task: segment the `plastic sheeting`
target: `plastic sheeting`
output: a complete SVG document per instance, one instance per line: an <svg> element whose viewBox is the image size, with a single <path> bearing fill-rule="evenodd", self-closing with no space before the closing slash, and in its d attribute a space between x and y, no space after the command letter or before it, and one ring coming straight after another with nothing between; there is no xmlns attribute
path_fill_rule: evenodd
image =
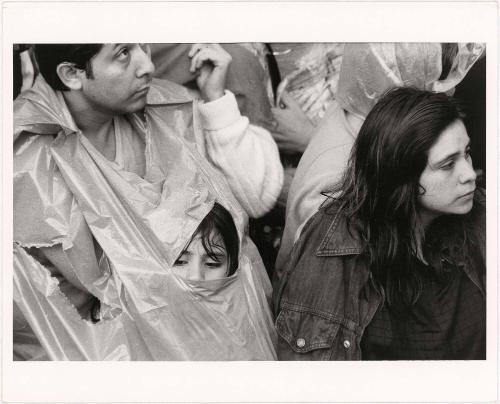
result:
<svg viewBox="0 0 500 404"><path fill-rule="evenodd" d="M196 112L191 101L178 96L180 86L172 89L156 86L151 87L144 121L136 114L114 118L114 125L117 136L117 155L115 163L105 159L77 129L60 95L52 92L44 82L39 80L33 89L21 95L15 106L14 212L14 300L51 360L272 360L276 358L274 348L275 334L267 297L272 289L255 246L244 234L247 219L220 172L216 171L200 153L199 130ZM241 245L239 268L231 277L213 281L188 282L176 276L170 268L216 200L232 214L239 233ZM28 247L61 246L79 282L101 301L102 320L96 324L82 318L61 289L58 279L31 254ZM125 169L127 148L119 139L126 139L127 130L143 134L146 145L147 172L144 179ZM100 257L95 254L93 237L105 253ZM41 134L26 136L23 131ZM46 133L58 133L55 138Z"/></svg>
<svg viewBox="0 0 500 404"><path fill-rule="evenodd" d="M445 92L453 89L462 79L476 61L483 53L486 45L475 43L464 43L458 44L458 52L452 64L450 72L444 80L438 80L442 72L441 59L441 43L370 43L362 44L358 43L345 45L338 87L337 100L344 109L360 117L364 118L384 92L393 87L400 86L414 86L418 88L432 91Z"/></svg>
<svg viewBox="0 0 500 404"><path fill-rule="evenodd" d="M278 91L280 93L285 90L297 101L308 118L316 125L322 120L326 111L335 98L337 88L344 45L343 43L302 43L298 44L290 43L273 43L273 48L280 70L282 78Z"/></svg>

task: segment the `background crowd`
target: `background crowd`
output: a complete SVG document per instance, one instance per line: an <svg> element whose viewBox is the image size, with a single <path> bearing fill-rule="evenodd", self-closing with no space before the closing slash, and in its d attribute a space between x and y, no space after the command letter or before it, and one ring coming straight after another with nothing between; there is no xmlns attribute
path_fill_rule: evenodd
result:
<svg viewBox="0 0 500 404"><path fill-rule="evenodd" d="M224 212L215 211L210 230L204 230L200 222L207 212L194 203L192 214L198 221L185 227L191 231L188 245L183 245L181 257L168 263L173 267L187 264L197 238L191 233L202 234L200 241L207 252L217 244L212 232L219 233L227 250L232 236L244 246L247 233L259 251L244 252L250 261L261 257L269 279L279 279L289 264L293 249L305 225L329 197L342 178L359 131L376 102L389 90L396 87L408 87L451 95L462 101L466 112L463 122L471 141L471 152L478 187L486 188L486 50L482 44L460 43L242 43L220 45L230 59L225 76L225 89L234 94L241 116L248 118L249 128L255 135L251 142L244 136L235 152L218 142L203 142L206 149L199 153L222 170L229 185L231 197L227 197L217 177L207 191L219 195L215 199L236 217L241 217L239 205L249 218L247 231L245 220L226 221ZM205 51L193 48L193 44L168 44L156 43L147 46L154 69L151 76L179 85L170 91L190 97L205 99L207 105L218 100L206 99L206 89L200 87L200 66L193 66L193 53ZM40 60L45 45L19 44L14 46L14 97L20 106L24 97L35 91L41 70ZM119 306L118 297L114 295L101 310L102 298L89 303L94 320L114 318L113 309ZM33 359L32 339L21 331L19 335L19 359ZM165 178L177 185L170 187L171 193L185 181L196 188L196 175L165 174ZM201 106L191 114L204 125L208 125L210 113ZM266 318L254 327L261 333L270 327L270 320L256 309L254 318ZM272 359L274 354L261 347L266 344L260 340L260 347L252 347L259 359ZM179 118L179 113L172 115L176 131L184 121L191 131L190 118ZM197 343L194 336L187 342L206 354L208 348ZM187 172L208 172L207 167L194 168L193 163L187 163ZM27 119L19 134L38 124L36 120ZM144 319L143 326L154 328L160 319ZM248 285L269 288L265 281L253 279ZM155 345L152 331L140 344ZM53 262L49 253L41 258L28 250L42 264L47 260ZM227 226L234 228L234 236L222 234ZM193 316L190 322L195 323L207 313L200 313L200 317ZM174 162L175 154L171 148L167 153ZM163 357L148 347L154 358ZM159 304L153 297L148 304L155 306ZM230 354L231 360L247 357ZM141 314L147 312L145 308L135 307ZM267 299L257 294L252 299L263 300ZM214 316L209 324L222 321ZM207 60L218 67L210 54ZM182 324L181 320L169 318L176 324ZM25 243L27 250L37 245ZM60 169L64 172L63 164L56 159ZM266 131L271 135L273 143L266 136ZM26 113L20 107L15 113ZM188 355L183 359L199 359ZM214 356L227 354L215 351ZM72 160L62 155L61 160ZM176 230L182 224L175 222ZM255 165L245 163L255 160ZM247 175L248 182L241 181ZM174 99L176 106L181 100ZM268 339L274 338L270 331ZM147 177L147 168L142 169Z"/></svg>

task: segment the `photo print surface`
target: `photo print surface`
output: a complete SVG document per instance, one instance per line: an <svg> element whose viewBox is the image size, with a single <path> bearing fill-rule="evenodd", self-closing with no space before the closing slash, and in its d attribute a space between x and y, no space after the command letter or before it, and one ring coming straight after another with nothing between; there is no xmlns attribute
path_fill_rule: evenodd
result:
<svg viewBox="0 0 500 404"><path fill-rule="evenodd" d="M486 46L482 43L256 43L14 44L14 283L13 360L155 360L170 361L486 359L486 250L485 241L486 135Z"/></svg>

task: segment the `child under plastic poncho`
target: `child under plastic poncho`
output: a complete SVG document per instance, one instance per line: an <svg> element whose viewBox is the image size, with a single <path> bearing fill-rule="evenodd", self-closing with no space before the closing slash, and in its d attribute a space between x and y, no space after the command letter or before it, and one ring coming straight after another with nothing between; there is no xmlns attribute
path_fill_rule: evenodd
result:
<svg viewBox="0 0 500 404"><path fill-rule="evenodd" d="M196 155L196 150L184 146L182 140L171 138L172 144L162 144L160 148L181 166L163 181L148 183L134 177L117 175L122 170L102 159L88 160L88 156L72 146L74 138L52 150L59 158L58 166L83 201L90 194L99 200L99 205L81 205L95 238L105 253L98 259L100 276L92 278L80 272L85 285L99 300L99 310L91 310L96 323L81 318L64 294L57 279L19 243L14 243L14 300L33 332L27 326L14 335L14 349L20 357L59 360L275 360L275 332L269 307L270 283L257 250L245 235L246 219L239 206L215 172ZM80 254L78 247L87 243L88 231L80 213L70 209L73 232L69 252ZM199 253L206 250L204 270L197 278L187 271L195 249ZM224 206L227 225L219 225L215 220L215 230L207 230L212 216L222 209L219 205ZM44 355L33 351L33 333L43 347ZM93 174L102 177L98 190L90 178ZM220 232L227 257L222 261ZM77 262L93 259L79 254ZM175 157L171 150L183 150ZM97 157L95 151L89 148L92 157ZM96 164L99 171L88 170ZM176 188L182 183L184 188Z"/></svg>
<svg viewBox="0 0 500 404"><path fill-rule="evenodd" d="M223 206L216 202L213 207L201 222L171 267L170 278L180 290L168 289L172 303L168 315L171 319L170 324L161 320L161 309L152 311L158 313L146 321L133 314L135 324L125 317L125 313L113 314L114 309L96 299L90 313L90 321L78 321L67 305L60 291L56 290L46 299L40 299L40 294L26 287L25 300L38 301L44 311L58 316L63 322L63 330L47 323L36 330L47 352L41 353L33 349L33 336L26 332L19 342L32 342L23 346L27 353L41 355L38 360L54 359L131 360L147 359L186 360L276 360L274 328L268 310L266 283L267 279L253 267L260 259L255 254L253 264L240 255L240 238L232 216ZM36 263L19 247L15 252L17 268L31 266L30 271L44 271L40 264ZM26 286L31 280L17 273L16 286L22 288L23 282ZM244 243L243 248L250 257L254 247ZM144 339L143 344L133 338L141 334ZM152 319L156 322L157 330L149 323ZM35 289L40 288L35 280ZM106 267L110 263L105 259Z"/></svg>
<svg viewBox="0 0 500 404"><path fill-rule="evenodd" d="M233 219L227 210L219 204L215 203L213 208L200 224L194 234L189 243L183 250L179 258L175 261L173 271L179 276L184 279L192 281L209 281L231 276L235 274L238 266L239 243L237 231Z"/></svg>
<svg viewBox="0 0 500 404"><path fill-rule="evenodd" d="M239 246L239 240L237 230L230 214L223 206L216 202L213 208L202 221L174 264L172 270L178 277L191 284L198 282L200 284L233 276L238 268ZM91 316L94 323L100 321L100 303L98 299L93 306Z"/></svg>
<svg viewBox="0 0 500 404"><path fill-rule="evenodd" d="M93 284L103 293L93 306L88 321L81 319L58 286L58 281L22 247L15 245L14 254L15 300L45 351L38 359L73 360L275 360L275 333L268 303L270 292L269 282L255 246L241 234L241 220L233 219L227 208L209 198L204 208L210 211L201 221L191 237L177 237L188 241L183 244L177 243L179 252L175 261L157 271L150 264L160 261L152 248L150 257L144 258L145 268L128 272L122 263L113 264L113 252L99 261L103 276ZM29 332L16 342L33 342ZM26 344L23 349L33 349L32 345ZM122 289L122 296L118 296L118 288Z"/></svg>
<svg viewBox="0 0 500 404"><path fill-rule="evenodd" d="M269 307L270 283L257 250L246 234L248 215L236 197L227 178L234 172L218 169L212 164L214 152L209 142L218 128L210 126L201 104L182 88L172 83L153 80L149 86L144 108L139 111L113 115L111 122L116 141L114 159L104 156L77 125L62 94L39 77L31 89L19 95L14 104L14 289L14 355L15 359L91 360L275 360L275 332ZM202 281L184 279L176 273L182 266L182 254L188 244L194 247L193 235L216 203L223 206L234 222L240 251L229 256L237 258L237 269L232 276ZM33 252L57 248L65 262L68 275L75 279L73 285L98 302L92 310L79 311L59 278L51 272L51 263ZM145 145L143 170L138 174L134 164L136 156L130 146L139 136ZM148 55L140 46L132 45L135 67L151 67ZM111 63L103 55L115 48L110 44L104 44L98 54L100 61ZM236 116L237 133L246 134L247 121ZM226 148L235 144L227 131L223 140ZM229 244L223 236L224 245L229 253Z"/></svg>

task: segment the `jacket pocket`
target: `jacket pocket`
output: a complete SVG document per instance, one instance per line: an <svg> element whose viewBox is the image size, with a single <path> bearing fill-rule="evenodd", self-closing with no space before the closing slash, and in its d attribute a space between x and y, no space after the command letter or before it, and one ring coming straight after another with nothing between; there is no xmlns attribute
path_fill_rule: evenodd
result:
<svg viewBox="0 0 500 404"><path fill-rule="evenodd" d="M276 325L278 336L278 356L279 360L328 360L331 354L335 338L339 330L340 324L329 319L327 317L306 309L298 309L282 308L276 320Z"/></svg>

